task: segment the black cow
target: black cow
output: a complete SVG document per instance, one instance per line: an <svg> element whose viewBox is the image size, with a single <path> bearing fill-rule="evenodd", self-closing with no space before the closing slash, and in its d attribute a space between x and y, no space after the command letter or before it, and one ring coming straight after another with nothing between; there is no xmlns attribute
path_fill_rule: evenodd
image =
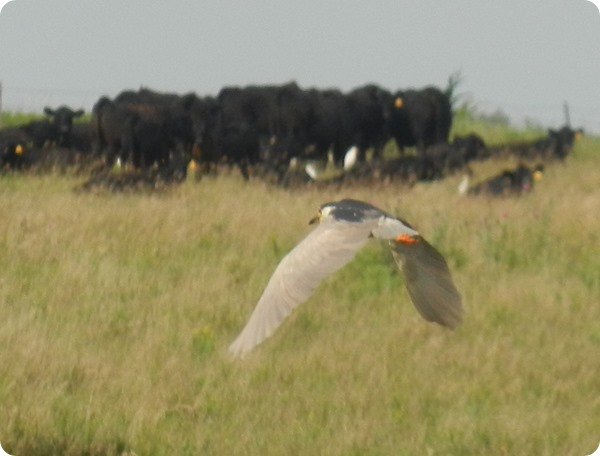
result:
<svg viewBox="0 0 600 456"><path fill-rule="evenodd" d="M517 196L531 191L535 181L540 179L543 171L543 165L537 165L533 170L523 164L519 164L514 170L505 170L501 173L480 183L475 186L468 189L466 193L469 195L479 195L483 194L491 196Z"/></svg>
<svg viewBox="0 0 600 456"><path fill-rule="evenodd" d="M89 128L87 124L74 126L73 132L77 131L76 135L72 136L72 148L61 147L54 144L42 143L43 148L36 140L40 137L33 138L28 135L23 127L15 127L0 130L0 169L5 170L28 170L38 172L78 170L91 163Z"/></svg>
<svg viewBox="0 0 600 456"><path fill-rule="evenodd" d="M55 130L54 135L55 135L54 139L57 146L61 147L70 148L71 146L71 135L74 119L83 115L84 111L81 109L74 111L70 108L66 106L62 106L55 110L49 107L44 107L44 113L50 117L50 122Z"/></svg>
<svg viewBox="0 0 600 456"><path fill-rule="evenodd" d="M172 151L178 147L191 151L194 140L194 136L190 108L197 97L193 94L183 96L159 93L146 89L141 89L137 92L125 91L112 100L104 96L94 105L92 119L92 128L94 148L97 152L104 154L106 162L109 166L119 157L123 163L130 163L137 168L148 168L154 166L165 166L169 161Z"/></svg>
<svg viewBox="0 0 600 456"><path fill-rule="evenodd" d="M582 130L573 130L568 126L564 126L558 130L554 130L552 129L548 130L548 136L551 142L551 154L550 158L556 158L560 160L564 160L571 150L577 137L583 134Z"/></svg>
<svg viewBox="0 0 600 456"><path fill-rule="evenodd" d="M439 179L448 173L451 173L464 168L467 163L462 149L450 144L444 143L438 143L424 149L419 155L420 156L427 159L427 163L429 163L431 179Z"/></svg>
<svg viewBox="0 0 600 456"><path fill-rule="evenodd" d="M565 126L557 130L549 129L546 136L531 141L517 142L492 147L490 152L494 155L499 156L506 156L511 155L520 159L527 160L535 160L539 159L546 160L564 160L571 151L577 136L581 134L581 130L573 130L569 127Z"/></svg>
<svg viewBox="0 0 600 456"><path fill-rule="evenodd" d="M421 151L434 144L447 142L452 122L452 112L450 102L446 94L434 87L427 87L420 90L409 90L396 92L393 96L389 126L391 134L394 138L401 153L405 147L415 146Z"/></svg>
<svg viewBox="0 0 600 456"><path fill-rule="evenodd" d="M217 96L218 107L211 138L211 142L215 150L212 154L229 163L238 165L245 180L249 178L249 167L258 163L262 159L269 158L268 152L275 141L279 126L278 94L280 86L248 86L243 88L237 87L224 87Z"/></svg>
<svg viewBox="0 0 600 456"><path fill-rule="evenodd" d="M358 161L364 161L367 149L373 148L373 155L375 159L381 158L384 147L390 137L389 123L391 115L392 99L392 94L388 91L372 84L351 90L345 97L345 114L351 134L352 145L358 147Z"/></svg>
<svg viewBox="0 0 600 456"><path fill-rule="evenodd" d="M452 145L462 156L466 164L467 163L476 160L484 159L489 157L489 153L483 139L478 135L474 133L472 133L462 136L456 135L452 141Z"/></svg>
<svg viewBox="0 0 600 456"><path fill-rule="evenodd" d="M92 147L95 155L103 156L108 166L112 166L116 160L126 153L127 156L131 155L132 141L132 131L127 110L121 108L114 102L107 97L101 97L94 105L92 111Z"/></svg>

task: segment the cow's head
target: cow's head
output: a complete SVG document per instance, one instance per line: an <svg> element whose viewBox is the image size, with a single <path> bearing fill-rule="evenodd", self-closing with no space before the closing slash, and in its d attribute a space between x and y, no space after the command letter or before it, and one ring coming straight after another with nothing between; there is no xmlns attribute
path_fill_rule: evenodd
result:
<svg viewBox="0 0 600 456"><path fill-rule="evenodd" d="M52 122L57 129L60 134L66 134L70 133L74 119L83 115L84 111L81 109L74 111L68 107L62 106L55 110L49 107L44 107L44 113L50 117Z"/></svg>

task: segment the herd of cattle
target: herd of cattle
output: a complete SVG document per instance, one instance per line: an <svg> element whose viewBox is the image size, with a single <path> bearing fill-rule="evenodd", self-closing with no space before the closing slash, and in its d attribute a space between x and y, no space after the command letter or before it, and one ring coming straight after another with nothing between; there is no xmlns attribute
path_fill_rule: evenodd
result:
<svg viewBox="0 0 600 456"><path fill-rule="evenodd" d="M303 89L294 83L274 86L225 87L215 97L159 93L146 89L122 92L113 99L104 96L94 104L89 123L75 121L85 113L63 106L57 109L45 108L46 119L32 121L23 126L0 129L0 170L5 172L25 169L70 168L88 170L92 176L82 189L104 184L120 189L136 183L181 182L192 163L198 174L215 172L222 165L237 166L245 179L260 176L283 185L291 186L320 180L313 162L330 163L340 171L329 182L342 183L378 181L397 181L410 182L439 179L449 173L467 169L469 162L494 156L510 154L524 160L564 159L573 144L576 132L568 127L549 131L547 136L527 143L489 147L475 134L449 139L453 113L448 93L434 87L392 93L375 85L367 85L344 93L338 90ZM383 149L392 140L400 154L394 159L384 158ZM117 164L130 172L111 172ZM498 192L490 186L489 193L514 193L505 189ZM404 153L409 146L415 153ZM507 182L508 170L501 181ZM519 184L513 182L511 189L518 188ZM308 163L304 168L297 163Z"/></svg>

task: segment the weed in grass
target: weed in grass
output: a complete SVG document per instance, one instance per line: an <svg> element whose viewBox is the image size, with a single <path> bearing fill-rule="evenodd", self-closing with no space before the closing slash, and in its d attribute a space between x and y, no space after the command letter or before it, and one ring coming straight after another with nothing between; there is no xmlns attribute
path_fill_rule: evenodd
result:
<svg viewBox="0 0 600 456"><path fill-rule="evenodd" d="M194 355L198 357L203 357L209 355L213 353L215 349L215 336L213 330L208 326L203 326L195 331L192 335L192 347Z"/></svg>

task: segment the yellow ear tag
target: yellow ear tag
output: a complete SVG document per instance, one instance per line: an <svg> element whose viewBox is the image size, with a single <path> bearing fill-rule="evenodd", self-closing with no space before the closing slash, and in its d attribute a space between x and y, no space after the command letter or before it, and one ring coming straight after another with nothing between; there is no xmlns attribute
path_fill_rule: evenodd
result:
<svg viewBox="0 0 600 456"><path fill-rule="evenodd" d="M15 147L15 154L18 155L22 155L24 150L22 146L20 144Z"/></svg>
<svg viewBox="0 0 600 456"><path fill-rule="evenodd" d="M394 104L395 108L399 109L403 107L403 99L401 97L397 97L394 102Z"/></svg>

